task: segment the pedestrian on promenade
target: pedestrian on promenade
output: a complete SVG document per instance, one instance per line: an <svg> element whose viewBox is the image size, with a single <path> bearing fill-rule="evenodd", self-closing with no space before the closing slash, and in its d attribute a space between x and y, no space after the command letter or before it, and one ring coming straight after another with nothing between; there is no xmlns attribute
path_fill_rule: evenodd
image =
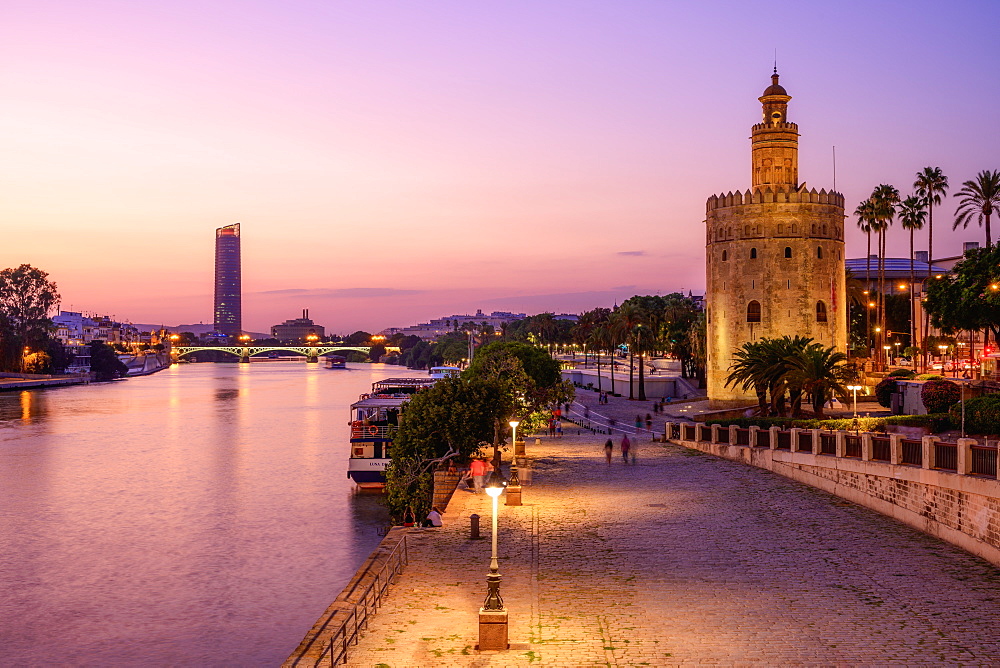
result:
<svg viewBox="0 0 1000 668"><path fill-rule="evenodd" d="M612 458L613 450L613 441L609 438L606 442L604 446L607 464L610 468Z"/></svg>
<svg viewBox="0 0 1000 668"><path fill-rule="evenodd" d="M651 431L653 421L651 415L647 413L645 419L645 424L647 431Z"/></svg>
<svg viewBox="0 0 1000 668"><path fill-rule="evenodd" d="M439 527L443 526L442 514L438 507L434 506L428 514L422 525L425 528Z"/></svg>
<svg viewBox="0 0 1000 668"><path fill-rule="evenodd" d="M558 438L562 438L562 421L557 419L555 422L555 426L556 436Z"/></svg>
<svg viewBox="0 0 1000 668"><path fill-rule="evenodd" d="M483 458L476 458L471 461L470 470L474 484L474 492L477 494L481 493L483 489L485 477L487 470L487 464Z"/></svg>
<svg viewBox="0 0 1000 668"><path fill-rule="evenodd" d="M548 424L548 428L549 436L552 437L555 435L555 418L550 417Z"/></svg>
<svg viewBox="0 0 1000 668"><path fill-rule="evenodd" d="M627 464L629 463L629 452L631 445L630 441L627 435L623 433L621 444L621 450L624 463Z"/></svg>
<svg viewBox="0 0 1000 668"><path fill-rule="evenodd" d="M609 417L608 419L610 430L612 433L614 430L617 422L615 418L613 417Z"/></svg>
<svg viewBox="0 0 1000 668"><path fill-rule="evenodd" d="M636 416L634 425L637 432L642 428L642 420L641 416L637 414Z"/></svg>

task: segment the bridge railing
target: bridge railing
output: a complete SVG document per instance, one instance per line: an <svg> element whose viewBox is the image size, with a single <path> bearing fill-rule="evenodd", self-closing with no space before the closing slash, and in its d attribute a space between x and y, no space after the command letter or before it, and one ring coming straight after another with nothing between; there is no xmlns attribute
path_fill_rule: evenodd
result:
<svg viewBox="0 0 1000 668"><path fill-rule="evenodd" d="M943 442L937 436L925 436L919 439L905 438L899 434L887 434L810 429L771 430L739 428L730 429L720 425L705 425L712 428L697 429L690 423L666 422L665 430L668 440L715 443L749 447L753 442L758 448L787 451L789 455L814 454L928 469L998 479L998 444L980 444L974 439L959 439L957 443Z"/></svg>

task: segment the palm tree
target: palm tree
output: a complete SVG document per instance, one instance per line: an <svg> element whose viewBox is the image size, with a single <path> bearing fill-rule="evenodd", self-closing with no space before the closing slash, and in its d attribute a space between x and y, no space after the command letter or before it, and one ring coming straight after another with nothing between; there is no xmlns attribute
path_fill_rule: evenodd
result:
<svg viewBox="0 0 1000 668"><path fill-rule="evenodd" d="M646 401L646 396L644 386L644 355L654 349L657 339L653 328L641 322L632 330L630 349L634 348L635 352L639 355L639 384L638 401Z"/></svg>
<svg viewBox="0 0 1000 668"><path fill-rule="evenodd" d="M870 199L873 203L875 218L873 228L879 235L879 256L878 267L879 279L878 318L880 331L883 337L886 331L885 292L885 260L886 238L888 229L892 224L896 211L895 207L900 201L899 192L895 187L887 184L881 184L874 189ZM880 354L881 346L876 344L876 355Z"/></svg>
<svg viewBox="0 0 1000 668"><path fill-rule="evenodd" d="M726 380L726 386L739 384L745 392L753 388L758 400L758 410L761 415L784 414L785 397L786 391L791 395L793 411L797 411L801 390L799 386L789 381L790 364L788 360L798 355L812 343L812 338L797 336L793 337L785 336L777 339L763 338L757 341L746 343L733 354L734 361L730 367L730 373Z"/></svg>
<svg viewBox="0 0 1000 668"><path fill-rule="evenodd" d="M615 395L614 358L612 350L614 346L614 338L612 325L609 321L605 321L596 326L592 335L593 343L599 351L608 351L611 356L610 365L611 393ZM598 365L599 391L601 390L600 367L600 356L598 356Z"/></svg>
<svg viewBox="0 0 1000 668"><path fill-rule="evenodd" d="M949 187L948 179L943 173L940 167L932 167L928 166L916 174L916 178L913 185L918 196L923 199L928 211L928 257L926 281L930 280L933 255L933 206L941 203L942 199ZM929 333L929 314L925 314L923 335L920 340L926 341ZM927 351L924 349L922 366L926 369L927 361ZM922 290L926 292L926 284Z"/></svg>
<svg viewBox="0 0 1000 668"><path fill-rule="evenodd" d="M955 193L955 197L961 197L952 229L956 229L961 225L965 229L971 221L975 221L980 225L985 227L986 241L987 248L992 245L990 224L992 215L1000 206L1000 171L985 170L976 175L976 179L964 182L962 189Z"/></svg>
<svg viewBox="0 0 1000 668"><path fill-rule="evenodd" d="M744 392L753 389L758 401L758 413L765 416L768 410L767 393L767 362L763 350L764 344L762 340L745 343L733 353L733 360L729 368L729 373L726 379L725 386L739 386Z"/></svg>
<svg viewBox="0 0 1000 668"><path fill-rule="evenodd" d="M927 213L924 206L924 202L918 195L913 195L900 202L899 211L901 226L910 232L910 276L909 289L911 306L910 325L910 346L916 346L917 322L916 324L915 293L914 286L915 280L914 257L914 231L922 229Z"/></svg>
<svg viewBox="0 0 1000 668"><path fill-rule="evenodd" d="M786 359L789 369L787 374L788 382L798 385L803 393L810 398L816 419L823 419L823 406L833 394L845 400L848 394L845 384L849 379L846 364L847 356L831 347L827 348L818 343L813 343Z"/></svg>
<svg viewBox="0 0 1000 668"><path fill-rule="evenodd" d="M865 259L865 293L866 297L864 305L865 323L865 340L866 346L865 357L869 356L871 349L871 343L870 338L871 334L870 311L868 304L872 290L870 274L870 254L872 226L875 216L874 204L870 198L859 204L854 213L857 218L857 223L860 229L866 233L867 243L867 251Z"/></svg>
<svg viewBox="0 0 1000 668"><path fill-rule="evenodd" d="M599 319L596 311L584 311L579 317L572 330L573 342L583 347L584 355L584 366L586 366L588 358L588 346L591 334Z"/></svg>
<svg viewBox="0 0 1000 668"><path fill-rule="evenodd" d="M634 389L633 385L634 371L634 359L635 351L631 343L632 334L636 327L644 321L643 312L639 307L631 303L623 303L613 315L614 324L617 340L629 344L629 360L630 364L629 375L629 399L634 400Z"/></svg>

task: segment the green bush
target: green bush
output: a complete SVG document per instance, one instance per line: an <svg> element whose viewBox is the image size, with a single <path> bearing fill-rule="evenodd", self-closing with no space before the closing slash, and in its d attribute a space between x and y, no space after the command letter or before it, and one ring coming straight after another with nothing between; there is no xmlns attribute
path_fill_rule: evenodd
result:
<svg viewBox="0 0 1000 668"><path fill-rule="evenodd" d="M921 389L921 399L928 413L943 413L948 411L952 405L961 400L961 388L955 382L944 380L928 380Z"/></svg>
<svg viewBox="0 0 1000 668"><path fill-rule="evenodd" d="M912 370L904 369L896 369L888 374L888 378L908 379L912 378L916 375Z"/></svg>
<svg viewBox="0 0 1000 668"><path fill-rule="evenodd" d="M965 427L967 433L987 435L1000 434L1000 395L993 394L965 400ZM950 410L950 417L953 423L957 425L961 423L961 402L952 406Z"/></svg>
<svg viewBox="0 0 1000 668"><path fill-rule="evenodd" d="M771 426L778 426L784 429L792 428L837 430L875 432L885 432L888 425L923 427L927 428L933 433L939 433L953 428L951 415L945 413L922 415L906 415L886 417L859 417L855 423L854 418L845 418L821 420L811 419L771 418L741 418L710 420L705 424L718 424L723 427L733 425L743 428L755 426L765 429Z"/></svg>
<svg viewBox="0 0 1000 668"><path fill-rule="evenodd" d="M913 379L918 380L940 380L944 377L938 374L920 374Z"/></svg>
<svg viewBox="0 0 1000 668"><path fill-rule="evenodd" d="M921 427L926 428L933 433L938 433L946 431L954 427L951 417L948 413L932 413L923 415L902 415L883 418L886 425Z"/></svg>
<svg viewBox="0 0 1000 668"><path fill-rule="evenodd" d="M896 391L896 380L892 378L885 378L876 385L875 390L875 398L880 405L887 408L891 406L891 397Z"/></svg>

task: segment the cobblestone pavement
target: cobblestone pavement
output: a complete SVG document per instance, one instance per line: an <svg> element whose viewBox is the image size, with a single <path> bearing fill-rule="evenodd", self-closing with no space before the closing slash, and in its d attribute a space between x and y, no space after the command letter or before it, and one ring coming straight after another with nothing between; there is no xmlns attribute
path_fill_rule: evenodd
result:
<svg viewBox="0 0 1000 668"><path fill-rule="evenodd" d="M624 465L618 452L608 468L601 449L606 436L571 436L528 443L528 455L536 458L522 507L500 507L500 564L504 600L510 614L510 651L477 653L477 613L484 597L489 555L490 498L459 491L447 510L444 529L413 530L410 536L410 562L349 659L352 666L446 666L807 665L997 665L1000 654L1000 571L983 561L889 519L774 474L673 446L641 441L635 465ZM468 540L469 514L482 515L484 541Z"/></svg>

